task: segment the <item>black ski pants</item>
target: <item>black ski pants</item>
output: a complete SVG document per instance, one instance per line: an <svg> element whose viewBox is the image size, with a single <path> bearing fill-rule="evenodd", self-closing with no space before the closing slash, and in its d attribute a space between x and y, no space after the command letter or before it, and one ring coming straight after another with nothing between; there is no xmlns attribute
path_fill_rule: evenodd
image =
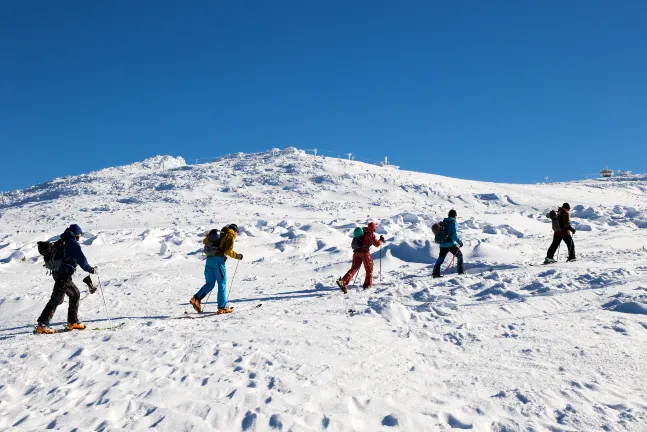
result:
<svg viewBox="0 0 647 432"><path fill-rule="evenodd" d="M448 253L452 253L457 259L457 272L461 275L464 271L463 254L458 246L455 245L449 248L441 247L438 259L437 259L434 267L433 274L440 277L440 270L441 266L445 259Z"/></svg>
<svg viewBox="0 0 647 432"><path fill-rule="evenodd" d="M561 241L564 241L568 249L568 259L575 259L575 246L573 240L571 236L554 236L553 241L549 248L547 253L547 257L551 259L555 259L554 258L555 253L560 245Z"/></svg>
<svg viewBox="0 0 647 432"><path fill-rule="evenodd" d="M63 303L65 296L67 295L69 299L68 315L67 319L68 323L78 323L78 311L80 296L79 290L74 283L71 275L62 276L57 274L54 274L55 285L50 299L38 319L38 323L42 325L49 325L50 322L58 306Z"/></svg>

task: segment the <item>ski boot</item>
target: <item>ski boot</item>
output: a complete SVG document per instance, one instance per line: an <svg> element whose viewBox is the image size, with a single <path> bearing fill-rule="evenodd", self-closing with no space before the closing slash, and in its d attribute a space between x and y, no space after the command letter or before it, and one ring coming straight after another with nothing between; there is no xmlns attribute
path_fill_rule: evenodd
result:
<svg viewBox="0 0 647 432"><path fill-rule="evenodd" d="M442 278L442 275L438 274L432 274L432 278Z"/></svg>
<svg viewBox="0 0 647 432"><path fill-rule="evenodd" d="M200 302L196 297L192 297L190 300L190 303L197 312L198 313L202 313L202 307Z"/></svg>
<svg viewBox="0 0 647 432"><path fill-rule="evenodd" d="M342 279L343 278L339 278L336 282L339 287L344 294L348 294L347 285Z"/></svg>
<svg viewBox="0 0 647 432"><path fill-rule="evenodd" d="M556 260L552 258L546 257L544 263L545 264L553 264L557 262Z"/></svg>
<svg viewBox="0 0 647 432"><path fill-rule="evenodd" d="M568 258L567 261L568 262L572 262L577 261L577 258L575 257L570 257L572 258Z"/></svg>
<svg viewBox="0 0 647 432"><path fill-rule="evenodd" d="M39 323L34 331L34 334L55 334L57 330L49 328L47 325L43 325Z"/></svg>
<svg viewBox="0 0 647 432"><path fill-rule="evenodd" d="M367 290L368 289L372 287L369 285L363 284L362 286L363 290Z"/></svg>
<svg viewBox="0 0 647 432"><path fill-rule="evenodd" d="M87 327L86 326L77 322L78 323L68 323L65 327L65 331L79 330L83 330Z"/></svg>
<svg viewBox="0 0 647 432"><path fill-rule="evenodd" d="M216 314L224 314L231 313L233 312L233 308L227 306L223 308L218 308Z"/></svg>

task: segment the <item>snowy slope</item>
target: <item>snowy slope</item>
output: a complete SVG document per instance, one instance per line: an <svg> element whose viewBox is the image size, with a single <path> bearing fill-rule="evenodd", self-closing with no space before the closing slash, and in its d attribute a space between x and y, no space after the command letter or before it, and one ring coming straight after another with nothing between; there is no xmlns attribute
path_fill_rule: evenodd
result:
<svg viewBox="0 0 647 432"><path fill-rule="evenodd" d="M643 360L647 338L647 176L543 185L518 185L475 182L313 156L290 148L277 154L231 155L205 165L186 165L182 158L158 157L134 164L61 179L0 196L0 430L113 430L154 428L160 430L424 431L462 429L482 431L642 431L647 420L646 372ZM45 274L35 241L53 238L73 221L85 228L84 250L91 264L100 266L106 302L112 321L108 321L100 294L89 295L80 280L82 271L75 278L82 291L80 318L92 328L124 323L120 331L90 331L39 337L30 333L51 292L52 280ZM235 249L246 256L242 263L228 262L235 313L224 317L182 318L189 299L203 283L201 239L206 230L234 221L242 227ZM350 235L354 226L374 220L389 242L382 250L381 283L367 293L353 288L345 297L333 282L350 267ZM451 268L442 280L430 279L437 251L429 226L452 208L458 211L468 274L458 277ZM546 212L565 201L572 203L578 262L566 264L564 249L556 266L540 267L552 234ZM66 303L55 314L54 328L65 323ZM381 253L375 250L377 283ZM215 293L206 308L215 310Z"/></svg>

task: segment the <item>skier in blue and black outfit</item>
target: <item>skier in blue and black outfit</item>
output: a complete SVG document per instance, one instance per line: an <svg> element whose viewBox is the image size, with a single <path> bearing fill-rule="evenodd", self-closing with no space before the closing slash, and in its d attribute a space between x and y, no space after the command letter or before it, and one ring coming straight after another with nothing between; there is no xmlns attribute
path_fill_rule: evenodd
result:
<svg viewBox="0 0 647 432"><path fill-rule="evenodd" d="M64 242L64 257L59 269L53 272L52 276L55 281L54 288L50 299L38 319L38 324L36 329L36 333L41 334L52 334L57 332L53 329L49 328L49 324L55 313L58 306L63 303L65 296L68 296L69 302L66 330L81 330L85 329L85 325L80 323L78 319L78 310L80 298L80 294L79 290L73 282L72 277L76 270L77 266L81 267L84 271L93 274L97 272L97 267L92 267L88 262L81 249L79 242L82 236L83 232L80 226L76 224L71 224L60 237Z"/></svg>
<svg viewBox="0 0 647 432"><path fill-rule="evenodd" d="M462 241L458 235L457 216L457 211L453 209L448 212L448 218L445 218L443 222L443 229L444 237L440 245L440 253L433 270L433 278L441 277L440 270L447 254L451 252L457 259L457 270L458 274L464 274L464 268L463 255L460 249L463 245Z"/></svg>

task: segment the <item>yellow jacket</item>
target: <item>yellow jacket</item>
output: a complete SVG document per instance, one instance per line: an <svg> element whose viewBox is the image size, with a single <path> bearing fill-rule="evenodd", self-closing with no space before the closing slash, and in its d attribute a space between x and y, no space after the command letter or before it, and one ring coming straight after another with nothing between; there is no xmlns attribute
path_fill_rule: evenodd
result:
<svg viewBox="0 0 647 432"><path fill-rule="evenodd" d="M219 248L220 252L215 255L223 257L226 262L227 256L236 259L240 259L243 257L233 250L236 237L236 233L228 227L226 227L221 230L221 238Z"/></svg>

